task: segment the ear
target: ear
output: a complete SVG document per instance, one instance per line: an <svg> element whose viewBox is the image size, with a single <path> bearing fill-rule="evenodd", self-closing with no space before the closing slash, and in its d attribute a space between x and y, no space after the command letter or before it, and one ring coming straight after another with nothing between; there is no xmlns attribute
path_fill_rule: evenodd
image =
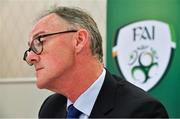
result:
<svg viewBox="0 0 180 119"><path fill-rule="evenodd" d="M89 38L89 34L87 30L83 29L82 29L78 30L78 32L76 34L76 42L75 46L76 52L77 53L81 52L85 45L86 45Z"/></svg>

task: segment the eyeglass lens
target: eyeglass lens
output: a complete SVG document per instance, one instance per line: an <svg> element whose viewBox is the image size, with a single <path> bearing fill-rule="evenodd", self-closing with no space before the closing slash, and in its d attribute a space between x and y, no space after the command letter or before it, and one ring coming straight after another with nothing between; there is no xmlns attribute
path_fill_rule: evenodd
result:
<svg viewBox="0 0 180 119"><path fill-rule="evenodd" d="M34 53L39 54L41 53L42 49L42 41L41 43L40 39L37 39L33 40L31 48Z"/></svg>
<svg viewBox="0 0 180 119"><path fill-rule="evenodd" d="M30 63L29 62L27 58L29 52L32 51L37 54L40 54L42 51L43 46L42 48L42 42L38 39L34 39L31 45L31 48L26 51L24 55L24 58L23 58L29 65L33 65Z"/></svg>

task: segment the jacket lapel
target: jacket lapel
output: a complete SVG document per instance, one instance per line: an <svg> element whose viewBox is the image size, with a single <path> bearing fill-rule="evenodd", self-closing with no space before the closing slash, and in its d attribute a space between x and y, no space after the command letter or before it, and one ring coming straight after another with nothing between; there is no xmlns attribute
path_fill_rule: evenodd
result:
<svg viewBox="0 0 180 119"><path fill-rule="evenodd" d="M106 74L104 82L102 87L100 91L94 106L90 115L90 118L97 117L95 118L99 117L103 118L104 117L108 117L108 114L112 111L114 107L114 103L116 98L115 95L116 97L117 85L118 87L117 82L110 73L106 70Z"/></svg>

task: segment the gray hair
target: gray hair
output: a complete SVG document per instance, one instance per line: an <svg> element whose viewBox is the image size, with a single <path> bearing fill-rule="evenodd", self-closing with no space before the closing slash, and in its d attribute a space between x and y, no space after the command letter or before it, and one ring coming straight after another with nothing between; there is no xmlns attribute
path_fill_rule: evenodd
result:
<svg viewBox="0 0 180 119"><path fill-rule="evenodd" d="M88 13L79 8L60 7L56 7L51 10L50 10L44 15L42 16L45 16L49 14L54 13L56 14L63 19L72 25L71 27L74 28L83 28L87 30L89 32L90 36L91 43L90 47L93 55L97 56L100 62L103 62L103 57L102 42L102 38L97 26L96 22L93 19Z"/></svg>

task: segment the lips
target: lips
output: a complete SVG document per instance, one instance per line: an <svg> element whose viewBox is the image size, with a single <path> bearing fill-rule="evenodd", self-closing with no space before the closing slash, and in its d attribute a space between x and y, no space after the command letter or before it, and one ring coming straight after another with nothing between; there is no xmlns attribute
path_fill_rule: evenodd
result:
<svg viewBox="0 0 180 119"><path fill-rule="evenodd" d="M42 70L44 68L42 67L40 68L36 68L36 71Z"/></svg>

